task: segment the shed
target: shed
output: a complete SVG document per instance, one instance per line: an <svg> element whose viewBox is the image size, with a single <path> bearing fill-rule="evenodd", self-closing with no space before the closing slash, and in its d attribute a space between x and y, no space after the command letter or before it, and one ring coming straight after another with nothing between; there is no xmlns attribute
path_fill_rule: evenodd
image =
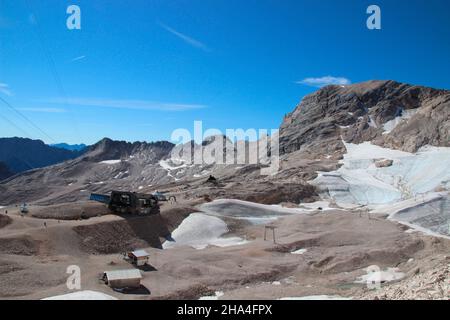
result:
<svg viewBox="0 0 450 320"><path fill-rule="evenodd" d="M128 252L128 257L131 259L132 263L136 264L138 266L142 266L148 263L149 258L150 254L147 251L143 250L135 250L137 251Z"/></svg>
<svg viewBox="0 0 450 320"><path fill-rule="evenodd" d="M126 269L128 270L123 270L105 271L103 277L106 284L113 288L139 288L141 284L140 283L142 276L139 270L135 269Z"/></svg>

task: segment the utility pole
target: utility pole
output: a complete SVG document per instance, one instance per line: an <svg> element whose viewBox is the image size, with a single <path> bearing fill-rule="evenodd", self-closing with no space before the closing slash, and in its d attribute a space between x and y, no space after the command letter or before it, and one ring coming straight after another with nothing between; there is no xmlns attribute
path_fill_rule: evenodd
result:
<svg viewBox="0 0 450 320"><path fill-rule="evenodd" d="M264 235L264 241L268 240L267 239L267 229L272 230L273 238L273 243L276 244L275 229L278 227L272 226L265 226Z"/></svg>

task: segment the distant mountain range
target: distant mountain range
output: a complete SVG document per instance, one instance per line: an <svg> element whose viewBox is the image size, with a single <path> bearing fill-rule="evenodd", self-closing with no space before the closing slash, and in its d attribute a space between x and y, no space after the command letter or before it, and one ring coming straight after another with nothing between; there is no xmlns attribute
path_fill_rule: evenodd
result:
<svg viewBox="0 0 450 320"><path fill-rule="evenodd" d="M40 140L34 140L23 138L14 137L12 138L0 138L0 154L1 172L0 179L4 179L9 176L29 170L44 167L79 157L84 153L85 148L80 151L76 150L68 150L47 145Z"/></svg>
<svg viewBox="0 0 450 320"><path fill-rule="evenodd" d="M65 143L60 143L58 144L50 144L51 147L53 147L67 150L74 151L81 151L87 148L87 145L83 144L73 144L73 145Z"/></svg>

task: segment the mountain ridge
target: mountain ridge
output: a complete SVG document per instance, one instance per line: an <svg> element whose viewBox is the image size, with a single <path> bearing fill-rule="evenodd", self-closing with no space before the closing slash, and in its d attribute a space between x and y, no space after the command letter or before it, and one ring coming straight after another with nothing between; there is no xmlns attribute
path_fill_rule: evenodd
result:
<svg viewBox="0 0 450 320"><path fill-rule="evenodd" d="M307 148L314 153L323 152L330 154L343 152L342 138L347 142L360 143L366 141L372 141L376 144L406 151L414 152L424 145L429 144L436 146L450 146L444 137L448 135L449 129L450 91L406 84L390 80L386 81L373 80L366 82L350 85L330 85L304 97L294 110L285 116L280 127L280 153L285 154ZM422 119L417 115L412 116L414 125L424 129L419 131L405 123L400 123L393 131L387 132L382 128L385 124L400 116L404 110L423 110L419 115L425 115L427 119ZM401 140L399 136L409 136Z"/></svg>
<svg viewBox="0 0 450 320"><path fill-rule="evenodd" d="M29 170L47 166L67 160L73 159L81 155L82 152L66 150L50 146L39 140L35 140L27 138L11 137L13 138L0 138L0 161L5 163L13 173L20 173Z"/></svg>

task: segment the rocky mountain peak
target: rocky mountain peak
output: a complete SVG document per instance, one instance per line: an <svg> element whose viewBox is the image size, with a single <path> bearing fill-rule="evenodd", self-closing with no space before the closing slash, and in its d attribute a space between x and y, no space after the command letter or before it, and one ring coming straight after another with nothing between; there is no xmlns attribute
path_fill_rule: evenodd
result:
<svg viewBox="0 0 450 320"><path fill-rule="evenodd" d="M167 141L149 142L137 142L117 141L107 138L103 138L102 140L90 147L90 148L86 155L89 160L96 161L127 158L134 155L146 153L150 154L154 154L155 158L161 159L168 155L175 145Z"/></svg>
<svg viewBox="0 0 450 320"><path fill-rule="evenodd" d="M281 153L288 153L300 150L308 150L314 153L330 154L343 152L342 136L346 142L360 143L364 141L372 141L377 144L407 151L415 151L422 146L428 144L439 146L449 144L443 137L448 136L448 122L450 91L405 84L393 81L385 81L375 80L352 85L330 85L304 97L301 103L290 113L286 115L280 128L280 143Z"/></svg>

